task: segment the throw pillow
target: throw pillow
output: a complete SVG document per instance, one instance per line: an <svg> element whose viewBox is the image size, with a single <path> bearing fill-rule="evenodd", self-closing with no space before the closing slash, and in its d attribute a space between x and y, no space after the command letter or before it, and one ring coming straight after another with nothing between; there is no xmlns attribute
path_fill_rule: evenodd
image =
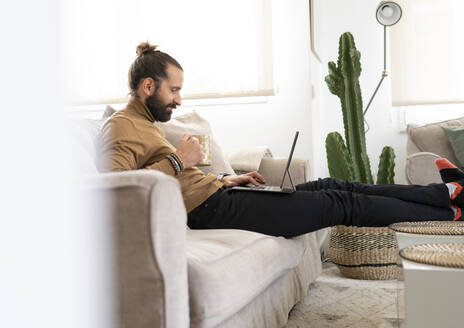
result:
<svg viewBox="0 0 464 328"><path fill-rule="evenodd" d="M446 127L442 127L449 140L457 158L460 163L461 167L464 167L464 126L450 126Z"/></svg>
<svg viewBox="0 0 464 328"><path fill-rule="evenodd" d="M196 111L192 111L192 112L173 118L169 121L164 123L156 122L155 124L165 132L167 140L175 147L177 147L178 143L182 136L186 134L199 135L207 135L211 136L211 156L212 166L203 166L197 167L206 174L211 173L217 175L222 172L232 174L234 174L234 171L225 157L221 148L214 138L211 127L208 121L197 113Z"/></svg>
<svg viewBox="0 0 464 328"><path fill-rule="evenodd" d="M108 104L102 116L102 119L105 119L113 115L116 111L114 108L109 105Z"/></svg>

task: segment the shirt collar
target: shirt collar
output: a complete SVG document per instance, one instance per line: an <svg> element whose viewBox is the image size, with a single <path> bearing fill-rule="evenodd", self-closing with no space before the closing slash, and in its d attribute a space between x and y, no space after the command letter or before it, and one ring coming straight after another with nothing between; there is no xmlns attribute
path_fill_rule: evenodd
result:
<svg viewBox="0 0 464 328"><path fill-rule="evenodd" d="M132 108L135 112L142 116L146 119L153 123L154 123L155 120L152 114L146 105L146 104L141 101L140 98L136 97L131 97L127 106L128 108Z"/></svg>

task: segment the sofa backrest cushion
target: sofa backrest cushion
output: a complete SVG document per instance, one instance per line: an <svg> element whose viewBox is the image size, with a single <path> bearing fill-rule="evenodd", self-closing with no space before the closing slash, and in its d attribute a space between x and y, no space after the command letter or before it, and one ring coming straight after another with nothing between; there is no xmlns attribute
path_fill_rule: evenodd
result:
<svg viewBox="0 0 464 328"><path fill-rule="evenodd" d="M234 174L234 171L227 160L221 148L215 139L209 122L203 117L195 111L192 112L176 117L165 123L156 122L156 125L160 127L166 134L166 138L172 145L176 147L183 135L187 134L198 135L209 135L211 138L211 158L212 166L203 166L197 167L206 174L211 173L215 174L224 173Z"/></svg>
<svg viewBox="0 0 464 328"><path fill-rule="evenodd" d="M75 172L81 174L91 174L98 173L96 165L97 147L96 149L97 136L100 130L104 120L74 118L69 121L69 132L71 152L72 156L71 163Z"/></svg>
<svg viewBox="0 0 464 328"><path fill-rule="evenodd" d="M430 152L446 158L456 165L460 165L452 148L448 138L442 128L444 126L464 126L464 117L462 118L454 119L436 123L429 124L422 126L408 126L408 156L417 151L424 152Z"/></svg>

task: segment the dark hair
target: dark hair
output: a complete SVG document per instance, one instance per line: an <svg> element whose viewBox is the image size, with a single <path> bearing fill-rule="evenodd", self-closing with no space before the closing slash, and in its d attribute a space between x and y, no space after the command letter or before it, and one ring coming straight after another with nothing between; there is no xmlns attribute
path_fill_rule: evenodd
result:
<svg viewBox="0 0 464 328"><path fill-rule="evenodd" d="M139 85L142 80L149 77L153 79L156 84L157 89L160 81L167 78L167 71L166 73L167 64L171 64L183 70L180 64L173 58L169 55L158 50L156 50L157 46L152 45L147 42L143 42L138 45L136 51L137 57L129 69L128 77L130 92L131 96L136 96Z"/></svg>

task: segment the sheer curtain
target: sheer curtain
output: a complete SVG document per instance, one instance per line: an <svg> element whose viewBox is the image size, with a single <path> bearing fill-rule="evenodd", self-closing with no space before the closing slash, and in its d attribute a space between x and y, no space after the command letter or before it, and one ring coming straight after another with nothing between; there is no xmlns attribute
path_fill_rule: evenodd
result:
<svg viewBox="0 0 464 328"><path fill-rule="evenodd" d="M177 59L184 69L185 75L184 88L182 93L185 99L194 98L269 95L273 94L273 86L270 0L199 0L195 1L181 0L92 1L88 0L74 1L68 0L63 2L61 9L62 27L60 31L62 67L64 73L63 90L73 103L82 104L115 103L128 101L127 72L135 57L136 46L144 40L160 46L158 49L167 53Z"/></svg>
<svg viewBox="0 0 464 328"><path fill-rule="evenodd" d="M464 49L463 35L464 31L464 20L462 16L464 9L464 2L460 0L396 0L403 9L403 15L399 23L391 27L390 31L391 45L391 62L392 96L394 106L453 103L464 102L464 71L463 67Z"/></svg>

